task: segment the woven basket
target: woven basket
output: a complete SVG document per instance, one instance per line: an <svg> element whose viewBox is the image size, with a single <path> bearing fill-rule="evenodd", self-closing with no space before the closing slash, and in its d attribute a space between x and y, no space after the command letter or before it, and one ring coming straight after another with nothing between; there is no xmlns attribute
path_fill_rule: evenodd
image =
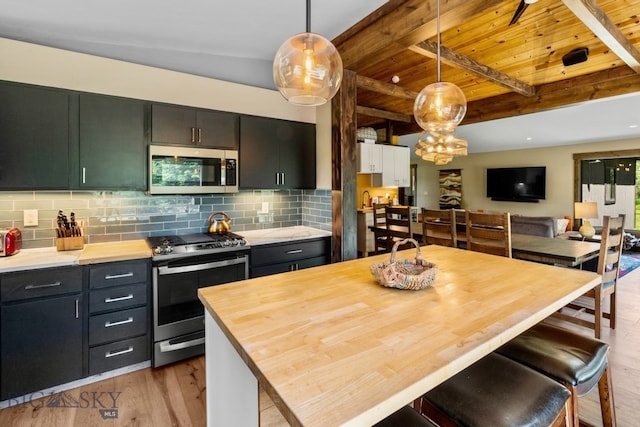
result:
<svg viewBox="0 0 640 427"><path fill-rule="evenodd" d="M432 284L438 271L438 266L423 259L419 245L415 239L406 239L395 243L392 249L390 262L385 262L371 265L371 271L379 284L386 287L415 290L424 289ZM396 253L399 246L406 243L412 243L416 248L416 256L414 260L396 260Z"/></svg>

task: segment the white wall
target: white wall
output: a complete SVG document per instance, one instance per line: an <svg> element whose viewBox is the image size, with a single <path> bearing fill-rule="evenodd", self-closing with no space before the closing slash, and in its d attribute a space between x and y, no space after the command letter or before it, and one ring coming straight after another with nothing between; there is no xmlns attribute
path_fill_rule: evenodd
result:
<svg viewBox="0 0 640 427"><path fill-rule="evenodd" d="M316 108L295 106L289 103L276 91L233 83L79 53L0 38L0 80L12 81L82 91L226 111L312 123L316 123ZM318 188L331 188L330 175L331 156L330 105L329 112L328 130L324 128L326 121L317 126L317 170L322 172L318 177ZM329 180L327 185L325 171L329 171ZM327 163L327 149L329 154Z"/></svg>
<svg viewBox="0 0 640 427"><path fill-rule="evenodd" d="M463 157L456 157L449 165L436 167L433 163L421 160L413 155L411 162L418 164L417 205L437 209L439 193L438 174L439 169L462 169L462 207L468 209L483 209L487 211L508 211L516 214L555 216L573 215L574 167L573 154L615 150L636 149L640 146L640 139L635 139L532 149L471 154ZM486 169L496 167L516 167L519 166L546 166L546 199L536 203L496 202L486 197ZM401 143L408 144L401 139Z"/></svg>

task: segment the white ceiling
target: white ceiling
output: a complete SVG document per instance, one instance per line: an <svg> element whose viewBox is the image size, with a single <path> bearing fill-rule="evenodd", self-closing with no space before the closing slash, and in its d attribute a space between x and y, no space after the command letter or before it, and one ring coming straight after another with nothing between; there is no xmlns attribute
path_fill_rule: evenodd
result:
<svg viewBox="0 0 640 427"><path fill-rule="evenodd" d="M13 39L245 84L273 89L272 59L280 45L289 37L306 29L306 2L302 0L187 0L180 2L165 0L113 0L106 2L91 0L3 0L0 10L0 37ZM470 152L493 151L640 137L640 89L635 95L596 101L550 111L460 127L457 135L469 141ZM332 39L383 4L385 0L317 0L311 2L311 30Z"/></svg>

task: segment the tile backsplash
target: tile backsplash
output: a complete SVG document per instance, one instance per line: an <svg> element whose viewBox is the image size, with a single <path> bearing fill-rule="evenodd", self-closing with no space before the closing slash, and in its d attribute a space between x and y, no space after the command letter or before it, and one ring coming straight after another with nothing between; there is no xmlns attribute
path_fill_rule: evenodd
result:
<svg viewBox="0 0 640 427"><path fill-rule="evenodd" d="M74 211L77 221L84 222L85 243L92 243L140 239L155 235L180 234L207 231L209 214L221 211L232 217L231 230L238 233L249 230L303 225L330 231L332 223L331 190L253 190L230 194L151 196L143 192L85 191L0 192L0 227L18 227L23 233L23 248L55 247L55 231L57 214L60 209L68 216ZM38 226L25 227L23 221L23 211L27 209L38 209Z"/></svg>

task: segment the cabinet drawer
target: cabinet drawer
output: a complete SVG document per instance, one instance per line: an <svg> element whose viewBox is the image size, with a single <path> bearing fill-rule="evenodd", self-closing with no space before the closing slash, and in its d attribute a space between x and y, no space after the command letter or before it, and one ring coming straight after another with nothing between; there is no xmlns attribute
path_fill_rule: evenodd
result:
<svg viewBox="0 0 640 427"><path fill-rule="evenodd" d="M150 359L150 345L148 335L137 337L91 348L89 351L89 375L93 375L130 365L142 362Z"/></svg>
<svg viewBox="0 0 640 427"><path fill-rule="evenodd" d="M136 308L137 309L124 310L90 317L89 324L89 346L123 339L147 333L148 325L148 316L146 307Z"/></svg>
<svg viewBox="0 0 640 427"><path fill-rule="evenodd" d="M147 282L149 267L147 262L134 261L136 262L120 262L91 266L90 271L90 288L93 289L131 284L143 282Z"/></svg>
<svg viewBox="0 0 640 427"><path fill-rule="evenodd" d="M329 250L329 239L320 239L318 240L304 240L283 244L276 244L252 247L251 250L251 265L253 266L284 262L288 262L307 258L311 258L326 255Z"/></svg>
<svg viewBox="0 0 640 427"><path fill-rule="evenodd" d="M146 305L147 301L147 288L146 284L138 284L106 288L91 291L89 297L90 305L89 309L91 314L100 312L117 310L142 305Z"/></svg>
<svg viewBox="0 0 640 427"><path fill-rule="evenodd" d="M78 292L82 291L82 268L78 266L72 267L64 267L48 269L32 270L3 274L0 278L0 298L2 302L12 301L57 295Z"/></svg>
<svg viewBox="0 0 640 427"><path fill-rule="evenodd" d="M292 262L271 264L253 267L251 270L251 278L297 270L323 265L330 263L330 260L328 256L321 256L319 257L309 258Z"/></svg>

